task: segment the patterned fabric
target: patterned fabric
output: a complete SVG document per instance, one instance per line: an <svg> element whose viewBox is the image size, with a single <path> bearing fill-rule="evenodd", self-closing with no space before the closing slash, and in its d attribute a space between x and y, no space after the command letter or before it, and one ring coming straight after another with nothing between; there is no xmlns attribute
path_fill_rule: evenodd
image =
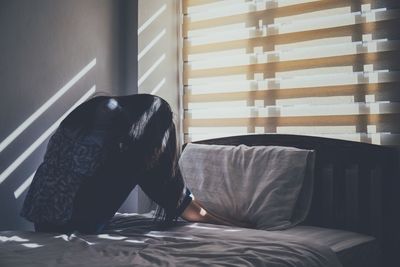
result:
<svg viewBox="0 0 400 267"><path fill-rule="evenodd" d="M64 224L70 220L73 210L73 202L76 194L81 184L84 179L94 175L96 171L105 159L104 133L100 131L93 131L78 138L76 133L67 128L60 127L50 139L44 159L43 163L38 168L25 200L21 213L22 216L35 223L45 222L59 224Z"/></svg>

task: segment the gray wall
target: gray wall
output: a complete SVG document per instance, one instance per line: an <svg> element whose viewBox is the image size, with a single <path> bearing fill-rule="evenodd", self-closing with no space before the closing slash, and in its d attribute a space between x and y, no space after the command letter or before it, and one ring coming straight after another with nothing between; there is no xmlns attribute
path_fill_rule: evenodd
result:
<svg viewBox="0 0 400 267"><path fill-rule="evenodd" d="M178 42L178 22L179 18L178 11L179 0L138 0L138 7L139 11L138 16L138 50L139 60L138 58L139 93L151 93L163 97L171 106L177 118L176 122L179 122L178 116L179 110L179 94L178 55L179 51Z"/></svg>
<svg viewBox="0 0 400 267"><path fill-rule="evenodd" d="M0 0L0 141L4 145L0 155L0 218L0 230L11 229L30 229L31 225L18 215L26 190L16 199L14 193L36 169L42 159L47 140L36 147L34 142L89 90L95 86L97 92L101 91L117 95L137 93L136 81L137 77L137 1L131 0ZM34 120L7 145L3 141L27 119L45 104L55 94L66 88L70 88ZM87 72L71 86L66 86L87 65ZM136 209L136 203L131 203L131 209ZM13 170L6 175L7 170Z"/></svg>

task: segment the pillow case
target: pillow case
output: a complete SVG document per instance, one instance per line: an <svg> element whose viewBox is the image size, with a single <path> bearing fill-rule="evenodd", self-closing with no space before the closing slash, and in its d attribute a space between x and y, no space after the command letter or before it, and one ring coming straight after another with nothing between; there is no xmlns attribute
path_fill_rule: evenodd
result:
<svg viewBox="0 0 400 267"><path fill-rule="evenodd" d="M189 143L186 147L181 156L179 163L180 169L187 186L193 193L196 199L203 204L206 209L232 221L245 222L255 225L256 229L273 230L287 229L304 220L309 210L312 194L314 153L310 150L299 149L291 147L269 146L255 146L249 147L244 145L232 146L193 144Z"/></svg>

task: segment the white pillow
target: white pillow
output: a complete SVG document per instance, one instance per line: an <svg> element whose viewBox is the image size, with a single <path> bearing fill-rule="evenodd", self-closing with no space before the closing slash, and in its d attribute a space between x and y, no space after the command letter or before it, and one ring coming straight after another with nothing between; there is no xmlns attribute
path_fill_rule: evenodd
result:
<svg viewBox="0 0 400 267"><path fill-rule="evenodd" d="M272 230L285 229L299 223L305 219L311 203L313 174L314 153L310 150L304 150L290 147L268 146L257 146L249 147L244 145L232 146L188 144L182 154L179 163L182 174L187 185L194 195L208 210L233 221L248 222L254 225L258 229Z"/></svg>

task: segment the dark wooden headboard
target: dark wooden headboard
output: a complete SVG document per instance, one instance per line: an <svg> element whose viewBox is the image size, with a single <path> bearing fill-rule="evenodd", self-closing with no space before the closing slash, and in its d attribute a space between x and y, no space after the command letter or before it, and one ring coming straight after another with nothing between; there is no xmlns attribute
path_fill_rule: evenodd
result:
<svg viewBox="0 0 400 267"><path fill-rule="evenodd" d="M394 148L355 142L326 138L296 135L263 134L261 135L250 135L229 137L205 140L196 142L202 144L235 145L243 144L249 146L269 145L290 146L305 149L312 149L316 151L315 174L314 188L312 204L309 214L304 224L352 231L362 233L376 237L382 249L383 259L387 264L381 266L387 266L393 260L396 253L400 253L400 207L400 183L398 173L398 165L397 152Z"/></svg>

